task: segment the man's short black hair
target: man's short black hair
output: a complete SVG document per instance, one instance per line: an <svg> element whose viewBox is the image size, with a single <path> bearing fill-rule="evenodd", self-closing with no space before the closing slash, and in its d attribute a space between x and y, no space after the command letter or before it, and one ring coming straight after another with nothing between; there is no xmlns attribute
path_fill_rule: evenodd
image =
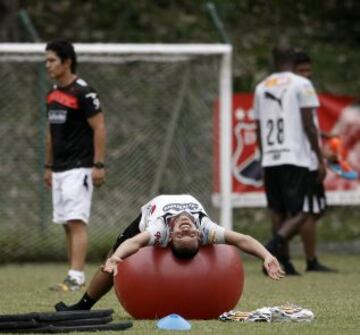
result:
<svg viewBox="0 0 360 335"><path fill-rule="evenodd" d="M46 46L46 51L52 51L56 53L59 58L60 58L62 63L66 60L69 59L71 60L71 71L72 73L76 73L77 63L77 57L75 52L74 47L70 42L63 40L56 40L49 42Z"/></svg>
<svg viewBox="0 0 360 335"><path fill-rule="evenodd" d="M294 66L296 66L300 64L306 64L311 63L311 59L308 53L304 51L296 51L295 53L294 62Z"/></svg>
<svg viewBox="0 0 360 335"><path fill-rule="evenodd" d="M194 257L198 252L200 248L200 246L199 244L197 248L190 249L182 246L174 246L174 244L172 243L170 243L170 247L174 256L177 258L182 259L190 259Z"/></svg>
<svg viewBox="0 0 360 335"><path fill-rule="evenodd" d="M294 49L286 45L282 45L284 46L277 46L273 48L272 53L273 60L274 66L276 70L280 70L287 66L288 67L292 67L294 63Z"/></svg>

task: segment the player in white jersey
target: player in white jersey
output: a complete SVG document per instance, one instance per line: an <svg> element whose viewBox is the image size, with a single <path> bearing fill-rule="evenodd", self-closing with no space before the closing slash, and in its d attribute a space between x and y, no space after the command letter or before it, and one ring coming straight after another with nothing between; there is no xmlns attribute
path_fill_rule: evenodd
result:
<svg viewBox="0 0 360 335"><path fill-rule="evenodd" d="M310 81L306 79L287 71L275 73L268 77L256 87L255 98L255 105L254 109L255 117L259 122L261 132L262 154L262 167L285 165L285 164L308 168L310 166L311 154L310 144L307 136L302 126L303 122L303 116L300 110L306 108L311 110L319 106L319 102L316 95L313 87Z"/></svg>
<svg viewBox="0 0 360 335"><path fill-rule="evenodd" d="M173 235L173 231L174 218L180 214L187 215L193 221L195 230L198 230L198 236L201 245L217 243L224 243L224 228L216 224L210 220L202 206L193 196L184 194L185 195L161 195L153 199L141 208L142 213L139 227L140 232L147 231L150 233L150 238L147 244L164 247L170 245L175 255L180 258L192 257L199 248L186 248L182 253L174 246Z"/></svg>
<svg viewBox="0 0 360 335"><path fill-rule="evenodd" d="M273 54L276 72L267 77L255 89L254 114L257 125L257 133L264 171L264 182L267 201L273 227L273 237L266 246L275 255L280 256L282 248L296 233L306 218L303 207L307 189L307 179L311 161L311 151L315 153L319 163L319 169L320 179L325 177L325 168L322 155L318 141L318 133L313 121L313 111L319 104L314 88L310 80L292 73L294 55L291 49L286 47L274 49ZM280 262L286 267L288 260L279 258Z"/></svg>
<svg viewBox="0 0 360 335"><path fill-rule="evenodd" d="M67 306L61 302L55 305L56 310L62 311L67 310L89 310L104 295L113 287L113 277L117 270L117 264L123 259L135 253L141 248L147 246L170 247L175 256L179 258L190 258L195 256L201 245L218 244L228 244L236 246L240 250L253 255L263 260L263 266L271 279L279 279L283 276L283 272L276 258L263 247L261 243L249 236L225 229L212 221L208 216L200 202L191 195L183 194L179 195L161 195L151 200L141 208L141 214L118 237L105 263L94 276L86 292L77 304Z"/></svg>

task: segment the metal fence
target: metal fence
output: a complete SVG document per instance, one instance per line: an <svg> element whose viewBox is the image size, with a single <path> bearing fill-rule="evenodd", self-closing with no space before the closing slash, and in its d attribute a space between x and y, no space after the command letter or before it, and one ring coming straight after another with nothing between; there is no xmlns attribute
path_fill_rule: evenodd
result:
<svg viewBox="0 0 360 335"><path fill-rule="evenodd" d="M160 193L191 193L200 199L212 215L218 216L217 210L211 206L212 178L213 125L212 112L218 91L219 58L215 56L187 57L161 59L130 57L123 59L107 56L107 62L100 58L97 64L85 57L80 58L79 75L95 88L99 94L106 120L107 132L107 181L102 188L95 190L89 230L90 234L89 258L99 258L112 244L117 234L138 214L139 208L153 196ZM0 77L2 84L0 99L0 150L1 154L0 175L0 239L1 251L0 262L16 260L65 260L66 256L63 230L51 222L51 193L45 187L43 180L44 146L44 132L46 123L45 96L51 84L46 78L43 66L43 54L34 59L21 54L21 58L0 59Z"/></svg>

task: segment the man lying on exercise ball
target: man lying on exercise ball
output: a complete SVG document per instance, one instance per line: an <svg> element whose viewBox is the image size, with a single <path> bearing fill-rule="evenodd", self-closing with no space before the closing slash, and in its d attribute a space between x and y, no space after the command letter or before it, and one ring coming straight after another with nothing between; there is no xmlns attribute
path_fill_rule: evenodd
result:
<svg viewBox="0 0 360 335"><path fill-rule="evenodd" d="M101 266L92 279L86 292L77 304L67 306L62 301L54 306L57 311L76 310L88 310L113 287L113 276L117 274L117 265L125 258L135 253L141 248L147 246L170 247L175 257L186 259L194 257L202 245L217 244L227 244L235 246L242 251L253 255L263 260L263 266L269 277L276 280L281 278L285 275L276 258L267 251L260 242L250 236L228 230L211 221L200 202L191 195L184 194L180 195L161 195L156 197L142 207L140 215L120 234L108 255L105 265Z"/></svg>

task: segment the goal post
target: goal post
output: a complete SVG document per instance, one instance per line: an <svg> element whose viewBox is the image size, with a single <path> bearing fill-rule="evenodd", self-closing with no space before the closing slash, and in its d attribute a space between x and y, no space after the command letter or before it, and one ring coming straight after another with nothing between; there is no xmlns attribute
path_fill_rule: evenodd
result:
<svg viewBox="0 0 360 335"><path fill-rule="evenodd" d="M107 185L94 194L93 212L90 225L95 221L95 232L100 232L105 237L110 230L117 231L136 215L139 206L158 193L192 193L202 201L206 207L211 204L213 163L212 152L214 143L212 119L215 101L219 101L219 140L220 164L220 192L219 213L215 214L220 224L227 228L232 228L231 181L232 46L225 44L126 44L74 43L79 61L79 75L99 92L108 128L107 163L109 167ZM37 196L46 192L42 189L41 162L43 133L41 129L46 121L44 115L38 111L44 107L46 90L51 86L44 73L44 43L0 43L0 78L5 85L1 116L3 124L0 128L0 135L7 137L0 145L2 150L7 146L11 163L0 171L2 178L14 174L1 192L7 208L0 213L4 220L22 224L24 220L38 222L44 220L50 227L51 215L51 202L49 194ZM42 224L33 223L52 237L52 232ZM23 165L19 170L17 162L23 160ZM16 201L21 202L22 210L16 205ZM13 126L22 129L14 131ZM132 209L125 213L125 207ZM16 136L24 137L18 141ZM5 195L10 192L10 199ZM209 211L211 215L216 209Z"/></svg>

